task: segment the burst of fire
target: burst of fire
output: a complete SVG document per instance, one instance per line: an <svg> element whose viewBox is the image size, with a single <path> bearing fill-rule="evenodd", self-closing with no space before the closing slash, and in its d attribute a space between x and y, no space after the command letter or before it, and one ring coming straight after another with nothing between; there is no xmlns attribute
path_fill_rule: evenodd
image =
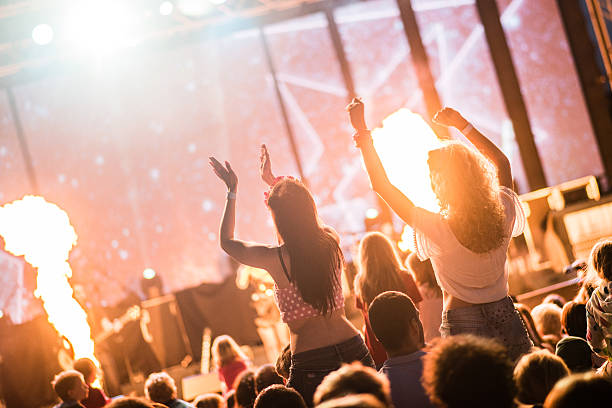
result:
<svg viewBox="0 0 612 408"><path fill-rule="evenodd" d="M86 357L98 364L94 356L94 344L91 338L86 313L73 297L73 290L68 280L73 275L68 261L68 255L77 241L77 235L65 211L56 205L48 202L43 197L31 196L26 197L0 207L0 234L5 242L5 250L17 256L24 256L26 261L38 270L35 296L42 299L49 321L61 335L65 336L72 344L76 358Z"/></svg>
<svg viewBox="0 0 612 408"><path fill-rule="evenodd" d="M427 162L428 152L441 146L441 142L427 123L421 116L406 109L400 109L383 120L383 126L374 130L372 134L375 147L391 182L411 200L415 205L434 212L439 212L439 206L435 195L431 187ZM412 228L406 226L402 234L402 238L398 245L402 251L413 250Z"/></svg>

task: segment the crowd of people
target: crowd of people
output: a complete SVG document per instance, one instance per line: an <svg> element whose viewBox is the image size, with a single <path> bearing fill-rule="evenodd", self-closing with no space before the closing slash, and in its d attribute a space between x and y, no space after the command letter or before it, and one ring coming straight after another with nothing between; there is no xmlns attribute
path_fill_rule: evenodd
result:
<svg viewBox="0 0 612 408"><path fill-rule="evenodd" d="M567 302L559 295L550 296L532 310L514 301L508 294L507 250L512 237L521 234L526 220L513 184L509 160L496 146L453 109L445 108L434 117L436 123L458 129L475 148L450 140L428 154L431 184L442 209L437 214L418 207L388 180L365 122L363 103L356 98L347 108L355 134L353 139L361 154L373 189L403 221L414 228L415 251L403 263L389 238L380 233L367 233L360 242L355 281L356 308L363 314L364 328L360 331L346 318L341 281L345 263L338 233L320 220L314 198L306 186L293 177L274 177L268 149L262 145L260 174L270 190L264 196L277 232L278 245L264 245L237 239L234 234L238 178L229 163L210 158L212 169L228 188L220 231L220 247L241 264L266 270L275 282L274 295L281 317L290 330L290 342L273 365L255 367L230 336L219 336L212 345L213 363L222 384L222 394L204 394L190 404L179 399L173 379L164 372L151 374L145 384L145 399L121 398L109 402L102 392L91 385L95 377L95 366L83 362L57 376L53 384L62 407L229 407L245 408L286 407L489 407L542 406L548 408L606 406L612 397L612 239L594 245L582 288L574 300Z"/></svg>

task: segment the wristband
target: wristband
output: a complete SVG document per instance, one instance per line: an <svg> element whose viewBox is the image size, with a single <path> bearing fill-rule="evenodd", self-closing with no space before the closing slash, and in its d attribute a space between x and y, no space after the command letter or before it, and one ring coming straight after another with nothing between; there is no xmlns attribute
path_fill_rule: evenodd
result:
<svg viewBox="0 0 612 408"><path fill-rule="evenodd" d="M236 198L236 193L231 191L228 191L227 195L227 199L230 200L235 200Z"/></svg>
<svg viewBox="0 0 612 408"><path fill-rule="evenodd" d="M465 135L474 130L474 128L471 123L468 123L462 130L461 128L461 133Z"/></svg>

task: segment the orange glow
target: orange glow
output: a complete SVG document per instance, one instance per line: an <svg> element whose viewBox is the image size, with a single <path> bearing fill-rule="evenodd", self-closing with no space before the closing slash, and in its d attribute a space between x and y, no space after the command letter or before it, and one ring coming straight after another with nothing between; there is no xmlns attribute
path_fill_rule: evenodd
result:
<svg viewBox="0 0 612 408"><path fill-rule="evenodd" d="M94 356L94 344L91 338L86 313L73 297L73 290L68 280L73 275L68 260L69 253L77 241L77 235L66 212L56 205L48 202L43 197L31 196L26 197L0 207L0 234L5 240L5 250L17 256L24 256L25 260L38 270L35 296L42 299L49 321L61 335L65 336L72 344L76 358L87 357L99 365Z"/></svg>
<svg viewBox="0 0 612 408"><path fill-rule="evenodd" d="M423 118L407 109L400 109L383 120L383 126L374 130L372 134L375 147L391 182L401 191L416 205L433 212L439 212L439 206L435 195L432 190L429 175L429 168L427 164L428 151L441 147L442 144L436 135ZM412 229L406 225L402 234L402 239L398 244L401 250L413 249Z"/></svg>

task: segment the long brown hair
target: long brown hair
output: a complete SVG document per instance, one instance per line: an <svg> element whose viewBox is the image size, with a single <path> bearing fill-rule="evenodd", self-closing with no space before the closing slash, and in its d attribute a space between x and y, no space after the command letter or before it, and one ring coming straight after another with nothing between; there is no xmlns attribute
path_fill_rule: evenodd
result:
<svg viewBox="0 0 612 408"><path fill-rule="evenodd" d="M365 305L369 305L376 296L383 292L390 291L406 292L405 286L400 275L401 272L408 273L402 267L400 261L391 241L384 234L377 232L370 232L364 236L360 243L359 250L359 269L360 271L355 280L355 286L357 294L361 298Z"/></svg>
<svg viewBox="0 0 612 408"><path fill-rule="evenodd" d="M476 253L484 253L500 247L506 237L504 229L505 217L504 209L499 196L500 187L497 175L493 166L483 155L459 142L445 142L445 147L431 151L429 155L430 174L432 186L440 204L441 212L448 220L452 230L459 242L465 247Z"/></svg>
<svg viewBox="0 0 612 408"><path fill-rule="evenodd" d="M333 311L335 303L334 299L336 290L341 285L338 272L343 268L344 258L338 242L332 233L328 232L320 222L314 200L308 189L301 182L291 179L283 179L274 185L269 195L268 204L272 214L277 231L282 239L290 257L290 271L291 279L297 288L304 301L323 314Z"/></svg>

